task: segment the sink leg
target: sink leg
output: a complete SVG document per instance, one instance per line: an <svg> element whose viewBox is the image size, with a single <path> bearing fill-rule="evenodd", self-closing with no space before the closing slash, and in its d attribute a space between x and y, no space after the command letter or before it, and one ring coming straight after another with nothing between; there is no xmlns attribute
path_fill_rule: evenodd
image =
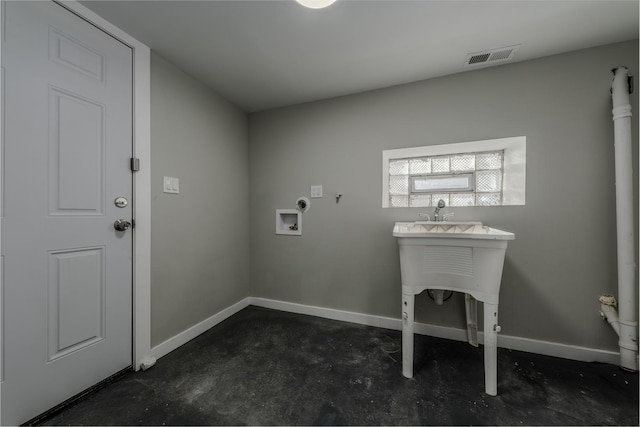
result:
<svg viewBox="0 0 640 427"><path fill-rule="evenodd" d="M498 304L484 303L484 358L485 380L485 391L488 395L497 396L497 334L501 328L498 325Z"/></svg>
<svg viewBox="0 0 640 427"><path fill-rule="evenodd" d="M414 340L414 307L415 295L411 294L403 294L402 301L402 355L403 363L402 374L407 378L413 378L413 373Z"/></svg>

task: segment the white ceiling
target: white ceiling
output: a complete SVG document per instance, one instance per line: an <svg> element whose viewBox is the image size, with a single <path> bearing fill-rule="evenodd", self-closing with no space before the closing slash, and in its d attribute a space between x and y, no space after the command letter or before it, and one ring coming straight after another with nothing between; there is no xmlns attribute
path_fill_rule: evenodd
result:
<svg viewBox="0 0 640 427"><path fill-rule="evenodd" d="M87 0L83 4L138 39L189 74L208 85L225 98L245 111L251 112L376 89L471 70L463 65L468 53L520 44L513 61L521 61L574 50L638 38L638 1L526 0L496 1L370 0L339 0L328 8L319 10L306 9L293 0L159 1Z"/></svg>

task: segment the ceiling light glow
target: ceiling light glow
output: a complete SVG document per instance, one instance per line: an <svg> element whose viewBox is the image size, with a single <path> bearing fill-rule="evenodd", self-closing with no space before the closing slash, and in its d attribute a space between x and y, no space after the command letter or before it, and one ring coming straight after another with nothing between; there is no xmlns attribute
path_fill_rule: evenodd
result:
<svg viewBox="0 0 640 427"><path fill-rule="evenodd" d="M337 0L296 0L298 3L308 8L317 9L325 8L325 7L329 6L335 2Z"/></svg>

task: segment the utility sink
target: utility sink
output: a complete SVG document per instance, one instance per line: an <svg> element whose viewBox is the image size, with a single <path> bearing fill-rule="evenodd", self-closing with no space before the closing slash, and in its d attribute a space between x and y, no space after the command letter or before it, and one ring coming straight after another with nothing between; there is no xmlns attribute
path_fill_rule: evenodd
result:
<svg viewBox="0 0 640 427"><path fill-rule="evenodd" d="M396 222L392 233L398 240L400 259L402 284L403 342L403 375L408 378L413 377L414 300L416 295L428 289L461 292L466 293L466 308L469 342L477 346L475 300L484 302L484 326L485 390L488 395L497 395L497 334L500 330L497 321L499 295L504 259L508 241L515 238L513 233L485 226L480 222L454 222L416 221L416 222Z"/></svg>
<svg viewBox="0 0 640 427"><path fill-rule="evenodd" d="M510 240L514 238L514 234L485 226L481 222L469 221L471 222L454 221L450 222L422 221L414 222L397 222L394 227L393 234L396 237L439 237L434 234L447 234L446 237L463 238L497 239ZM479 236L468 236L470 234Z"/></svg>

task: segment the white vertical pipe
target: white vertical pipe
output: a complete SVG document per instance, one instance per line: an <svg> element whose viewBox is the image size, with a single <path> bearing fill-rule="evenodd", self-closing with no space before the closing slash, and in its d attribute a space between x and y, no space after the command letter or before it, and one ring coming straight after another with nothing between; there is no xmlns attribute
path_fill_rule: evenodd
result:
<svg viewBox="0 0 640 427"><path fill-rule="evenodd" d="M619 339L620 353L620 364L622 368L638 371L638 322L636 304L638 298L635 280L636 276L636 269L634 243L633 200L632 158L631 131L631 106L629 100L629 76L627 67L620 67L614 70L614 77L611 90L613 103L612 113L614 122L615 152L616 211L617 229L618 287L618 305L620 329Z"/></svg>
<svg viewBox="0 0 640 427"><path fill-rule="evenodd" d="M467 331L468 343L474 347L478 347L477 330L477 301L474 297L469 294L465 294L465 310L467 326Z"/></svg>

